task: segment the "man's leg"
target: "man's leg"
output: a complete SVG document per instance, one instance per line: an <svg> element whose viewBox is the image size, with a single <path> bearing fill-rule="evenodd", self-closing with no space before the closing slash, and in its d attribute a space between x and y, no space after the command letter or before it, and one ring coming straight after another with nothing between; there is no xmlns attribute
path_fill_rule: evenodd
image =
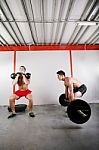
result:
<svg viewBox="0 0 99 150"><path fill-rule="evenodd" d="M76 99L82 97L82 93L79 91L75 93L74 94L74 99Z"/></svg>
<svg viewBox="0 0 99 150"><path fill-rule="evenodd" d="M35 117L34 113L33 112L33 99L32 94L28 94L26 97L29 101L29 107L28 105L29 109L29 116L31 117Z"/></svg>
<svg viewBox="0 0 99 150"><path fill-rule="evenodd" d="M78 90L78 91L75 92L74 90L74 100L72 101L74 101L79 98L83 96L83 95L87 90L86 86L85 85L81 85Z"/></svg>
<svg viewBox="0 0 99 150"><path fill-rule="evenodd" d="M84 93L85 94L87 90L87 89L86 85L82 84L78 89L78 91L74 93L74 94L75 99L78 98L82 97Z"/></svg>
<svg viewBox="0 0 99 150"><path fill-rule="evenodd" d="M9 102L9 106L11 109L12 113L9 117L8 115L8 118L12 118L12 117L16 116L15 109L15 100L20 98L16 95L14 94L10 96Z"/></svg>

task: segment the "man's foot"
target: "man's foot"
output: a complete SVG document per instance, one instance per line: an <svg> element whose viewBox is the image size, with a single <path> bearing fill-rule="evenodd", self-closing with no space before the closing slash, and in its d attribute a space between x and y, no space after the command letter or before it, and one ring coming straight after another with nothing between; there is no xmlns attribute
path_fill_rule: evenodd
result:
<svg viewBox="0 0 99 150"><path fill-rule="evenodd" d="M29 116L31 117L35 117L34 113L33 112L29 112Z"/></svg>
<svg viewBox="0 0 99 150"><path fill-rule="evenodd" d="M67 113L67 110L65 110L65 113Z"/></svg>
<svg viewBox="0 0 99 150"><path fill-rule="evenodd" d="M12 114L8 116L8 120L10 118L12 118L16 116L16 113L12 113Z"/></svg>

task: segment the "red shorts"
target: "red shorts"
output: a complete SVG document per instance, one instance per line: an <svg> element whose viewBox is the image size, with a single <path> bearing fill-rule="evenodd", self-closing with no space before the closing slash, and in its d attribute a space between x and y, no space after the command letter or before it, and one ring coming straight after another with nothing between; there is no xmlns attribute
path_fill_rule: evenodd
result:
<svg viewBox="0 0 99 150"><path fill-rule="evenodd" d="M21 91L22 90L18 90L13 94L15 94L20 97L24 96L28 96L26 95L31 94L32 90L31 92L28 88L27 90Z"/></svg>

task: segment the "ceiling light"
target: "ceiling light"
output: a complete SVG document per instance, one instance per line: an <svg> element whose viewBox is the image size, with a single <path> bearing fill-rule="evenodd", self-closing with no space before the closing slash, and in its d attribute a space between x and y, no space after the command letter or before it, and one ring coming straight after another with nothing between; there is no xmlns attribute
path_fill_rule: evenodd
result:
<svg viewBox="0 0 99 150"><path fill-rule="evenodd" d="M89 21L78 21L77 24L80 25L86 25L84 26L88 25L86 26L98 25L99 23L99 22Z"/></svg>

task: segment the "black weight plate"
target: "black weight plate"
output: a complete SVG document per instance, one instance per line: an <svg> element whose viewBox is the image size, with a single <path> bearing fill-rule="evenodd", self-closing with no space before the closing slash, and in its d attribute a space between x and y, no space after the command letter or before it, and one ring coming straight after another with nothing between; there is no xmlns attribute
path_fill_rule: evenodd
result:
<svg viewBox="0 0 99 150"><path fill-rule="evenodd" d="M18 104L16 105L15 106L15 112L21 112L26 111L24 110L28 107L27 106L26 104ZM11 108L9 107L8 106L8 111L11 112Z"/></svg>
<svg viewBox="0 0 99 150"><path fill-rule="evenodd" d="M61 94L59 98L59 103L63 106L68 106L69 103L67 99L66 101L65 94Z"/></svg>
<svg viewBox="0 0 99 150"><path fill-rule="evenodd" d="M78 99L77 99L73 101L68 105L67 111L68 115L68 116L72 122L79 124L82 124L88 121L91 115L91 109L88 103L82 100ZM78 112L80 109L81 112L80 113Z"/></svg>

